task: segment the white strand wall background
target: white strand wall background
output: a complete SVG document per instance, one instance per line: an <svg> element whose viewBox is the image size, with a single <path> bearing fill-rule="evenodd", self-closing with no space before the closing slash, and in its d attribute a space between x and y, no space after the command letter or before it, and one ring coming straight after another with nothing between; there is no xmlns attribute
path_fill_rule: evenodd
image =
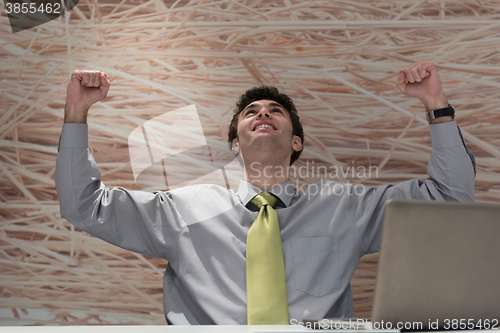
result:
<svg viewBox="0 0 500 333"><path fill-rule="evenodd" d="M498 203L500 196L500 1L416 1L196 0L104 0L82 0L69 14L34 28L13 34L2 2L0 21L0 325L38 324L165 324L162 306L162 275L167 261L137 255L109 245L74 228L61 217L53 178L67 85L73 69L105 70L113 83L107 99L91 107L89 121L91 150L100 167L106 185L137 189L129 160L127 138L137 126L168 111L195 104L207 138L224 142L236 99L244 90L257 85L274 85L294 98L306 133L305 151L296 166L312 171L321 166L347 171L347 167L378 167L378 173L359 177L350 173L331 179L373 186L416 178L425 179L427 162L431 153L430 137L421 102L401 95L393 84L399 69L417 60L431 60L437 65L449 100L457 109L456 119L477 162L476 201ZM370 256L362 260L352 282L357 317L370 317L378 256ZM230 186L235 190L242 172L236 162L225 167ZM324 176L311 173L293 178L299 186L318 181ZM221 182L221 172L215 172L193 182ZM179 164L177 172L191 173Z"/></svg>

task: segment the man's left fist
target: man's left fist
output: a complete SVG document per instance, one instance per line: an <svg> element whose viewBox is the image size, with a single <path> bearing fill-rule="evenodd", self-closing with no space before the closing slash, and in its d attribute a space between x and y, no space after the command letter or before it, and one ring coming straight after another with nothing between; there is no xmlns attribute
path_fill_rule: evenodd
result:
<svg viewBox="0 0 500 333"><path fill-rule="evenodd" d="M401 93L408 96L420 99L428 111L443 108L448 106L448 102L443 90L440 77L433 63L421 61L418 61L408 66L400 69L396 84Z"/></svg>

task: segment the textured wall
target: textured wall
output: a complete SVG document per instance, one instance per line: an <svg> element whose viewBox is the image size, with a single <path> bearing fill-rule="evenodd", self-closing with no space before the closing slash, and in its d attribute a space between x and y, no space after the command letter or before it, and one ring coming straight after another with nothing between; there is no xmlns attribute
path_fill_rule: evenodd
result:
<svg viewBox="0 0 500 333"><path fill-rule="evenodd" d="M136 189L128 154L127 138L134 129L145 121L169 111L192 104L196 104L206 136L214 140L224 140L236 97L249 87L262 84L274 85L294 98L306 132L305 151L296 165L309 168L325 166L347 171L349 167L377 167L379 174L363 177L340 173L336 180L371 186L426 177L426 166L431 151L429 134L421 103L401 95L393 83L400 68L418 60L432 60L437 66L450 101L457 109L457 121L469 146L477 158L476 201L500 203L500 66L500 3L495 1L305 1L301 0L261 1L224 0L218 1L196 0L188 1L80 0L79 5L64 17L28 30L12 34L3 4L0 19L0 291L0 324L85 324L94 323L163 324L161 275L167 262L123 251L77 230L60 217L53 177L67 84L73 69L105 70L113 83L107 99L91 108L89 121L90 148L101 169L106 185ZM370 316L377 257L372 256L362 261L352 281L357 317ZM234 163L225 167L230 186L236 188L242 170ZM309 173L294 180L299 186L319 180L322 176ZM195 182L224 182L219 171Z"/></svg>

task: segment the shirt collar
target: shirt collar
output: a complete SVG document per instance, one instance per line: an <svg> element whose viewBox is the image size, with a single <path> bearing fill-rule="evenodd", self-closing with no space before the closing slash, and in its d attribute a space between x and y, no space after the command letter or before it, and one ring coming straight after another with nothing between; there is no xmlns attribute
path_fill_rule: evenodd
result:
<svg viewBox="0 0 500 333"><path fill-rule="evenodd" d="M291 179L285 183L277 186L269 192L278 197L283 203L287 207L289 206L292 199L296 192L296 190L293 186ZM261 189L243 180L240 180L239 188L237 192L244 206L247 206L251 199L257 195L263 192Z"/></svg>

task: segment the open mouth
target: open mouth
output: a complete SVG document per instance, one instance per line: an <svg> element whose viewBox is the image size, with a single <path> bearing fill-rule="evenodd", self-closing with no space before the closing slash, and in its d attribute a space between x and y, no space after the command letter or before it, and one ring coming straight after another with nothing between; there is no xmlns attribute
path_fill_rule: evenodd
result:
<svg viewBox="0 0 500 333"><path fill-rule="evenodd" d="M256 126L253 130L254 131L264 128L271 129L275 130L276 128L273 126L269 124L260 124Z"/></svg>

